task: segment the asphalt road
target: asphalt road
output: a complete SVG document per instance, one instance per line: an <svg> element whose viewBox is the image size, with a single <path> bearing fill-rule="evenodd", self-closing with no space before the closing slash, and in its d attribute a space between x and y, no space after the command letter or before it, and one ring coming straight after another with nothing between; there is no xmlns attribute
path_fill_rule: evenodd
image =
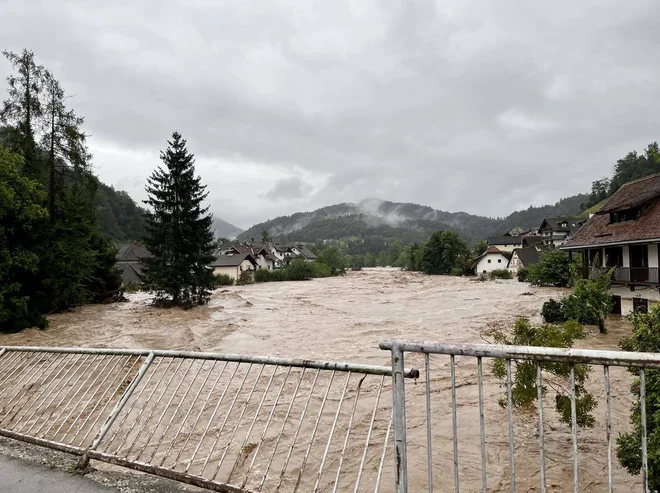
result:
<svg viewBox="0 0 660 493"><path fill-rule="evenodd" d="M101 485L83 476L70 473L33 462L0 455L0 493L118 493L118 489Z"/></svg>

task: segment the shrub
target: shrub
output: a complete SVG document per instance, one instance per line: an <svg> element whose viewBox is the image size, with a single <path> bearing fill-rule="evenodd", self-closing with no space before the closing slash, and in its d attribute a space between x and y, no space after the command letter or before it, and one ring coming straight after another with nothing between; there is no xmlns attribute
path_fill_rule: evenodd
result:
<svg viewBox="0 0 660 493"><path fill-rule="evenodd" d="M613 272L603 271L597 277L588 279L576 278L573 282L573 290L571 294L562 300L563 306L563 312L566 318L577 321L582 324L594 325L598 325L600 333L606 333L605 322L607 315L612 310L612 296L610 292L611 276Z"/></svg>
<svg viewBox="0 0 660 493"><path fill-rule="evenodd" d="M253 271L245 270L247 271L242 271L237 281L236 282L237 285L245 285L252 284L256 281L254 279L254 275Z"/></svg>
<svg viewBox="0 0 660 493"><path fill-rule="evenodd" d="M498 269L491 271L489 275L490 279L512 279L513 277L511 272L506 269Z"/></svg>
<svg viewBox="0 0 660 493"><path fill-rule="evenodd" d="M451 274L453 276L463 276L465 270L460 267L454 267L451 271L450 275Z"/></svg>
<svg viewBox="0 0 660 493"><path fill-rule="evenodd" d="M318 262L327 266L330 270L331 275L335 276L338 275L344 275L346 271L346 260L337 247L330 247L318 253L317 262ZM328 277L326 276L317 276L320 277Z"/></svg>
<svg viewBox="0 0 660 493"><path fill-rule="evenodd" d="M518 270L517 274L517 278L519 282L527 282L529 277L529 270L527 267L523 267Z"/></svg>
<svg viewBox="0 0 660 493"><path fill-rule="evenodd" d="M213 287L216 288L222 286L230 286L234 284L234 280L229 275L225 274L217 274L215 275L214 276L213 283Z"/></svg>
<svg viewBox="0 0 660 493"><path fill-rule="evenodd" d="M647 436L649 491L660 491L660 408L658 404L660 400L660 370L652 369L645 369L645 376ZM642 465L642 431L639 369L629 369L635 378L630 388L632 404L629 417L631 426L631 431L619 435L617 439L617 457L621 465L632 475L639 475ZM632 337L620 340L620 347L625 351L634 351L656 353L660 353L660 306L656 305L646 313L635 312L628 317L633 323Z"/></svg>
<svg viewBox="0 0 660 493"><path fill-rule="evenodd" d="M275 269L277 270L270 271L269 280L272 282L279 282L286 281L287 279L287 274L286 269Z"/></svg>
<svg viewBox="0 0 660 493"><path fill-rule="evenodd" d="M140 283L136 282L130 282L125 284L124 283L123 290L125 293L135 293L140 291L141 287Z"/></svg>
<svg viewBox="0 0 660 493"><path fill-rule="evenodd" d="M313 278L315 274L315 270L314 266L310 263L302 259L294 259L289 265L286 269L286 279L291 281L304 280L308 280Z"/></svg>
<svg viewBox="0 0 660 493"><path fill-rule="evenodd" d="M267 269L259 269L255 272L254 276L254 280L256 283L267 282L271 281L271 271Z"/></svg>
<svg viewBox="0 0 660 493"><path fill-rule="evenodd" d="M542 317L546 323L562 323L567 321L567 317L565 315L563 310L564 306L562 302L554 299L548 299L543 305L541 312Z"/></svg>
<svg viewBox="0 0 660 493"><path fill-rule="evenodd" d="M512 364L512 373L515 377L512 387L512 401L514 407L531 407L537 405L537 363L545 375L543 382L548 386L543 389L546 393L554 391L555 408L562 422L570 425L572 420L571 411L570 387L569 383L571 363L539 362L513 359ZM521 316L512 329L500 326L493 326L484 334L493 338L496 344L566 348L572 347L574 340L585 336L582 327L573 320L560 325L550 325L532 326L527 318ZM586 391L586 384L590 370L587 364L574 364L577 425L581 427L593 427L595 420L592 413L596 406L595 397ZM505 359L496 359L493 365L493 373L505 387L506 377ZM506 399L501 398L499 404L506 407Z"/></svg>
<svg viewBox="0 0 660 493"><path fill-rule="evenodd" d="M333 274L331 268L327 265L320 262L316 261L312 263L314 270L314 277L319 278L329 277Z"/></svg>
<svg viewBox="0 0 660 493"><path fill-rule="evenodd" d="M544 251L540 255L539 262L528 267L528 280L531 284L541 286L568 286L571 279L571 264L569 256L566 252L559 250L553 249Z"/></svg>

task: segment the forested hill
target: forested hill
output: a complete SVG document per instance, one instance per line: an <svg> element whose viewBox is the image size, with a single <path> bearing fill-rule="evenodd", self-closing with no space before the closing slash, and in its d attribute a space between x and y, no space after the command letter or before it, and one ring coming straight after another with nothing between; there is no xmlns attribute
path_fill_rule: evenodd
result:
<svg viewBox="0 0 660 493"><path fill-rule="evenodd" d="M117 241L129 241L140 240L144 237L145 231L144 209L138 206L126 192L116 190L111 186L99 182L95 197L95 203L97 214L99 231L107 238Z"/></svg>
<svg viewBox="0 0 660 493"><path fill-rule="evenodd" d="M259 238L264 230L283 241L315 242L320 239L336 240L359 237L365 239L369 237L378 237L386 240L415 241L425 241L433 231L452 229L458 231L466 240L473 242L491 235L500 234L516 226L523 228L537 228L545 217L578 214L581 209L581 205L589 199L588 195L582 194L563 199L555 204L538 207L531 207L522 211L517 211L504 218L491 218L460 212L451 213L412 203L397 203L373 199L367 199L357 204L345 203L326 207L310 212L297 213L290 216L282 216L256 225L239 235L239 239Z"/></svg>

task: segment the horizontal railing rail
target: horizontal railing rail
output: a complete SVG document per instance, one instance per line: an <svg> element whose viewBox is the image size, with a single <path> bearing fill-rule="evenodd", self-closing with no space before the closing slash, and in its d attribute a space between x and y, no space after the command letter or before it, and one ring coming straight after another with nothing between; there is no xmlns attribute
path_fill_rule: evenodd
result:
<svg viewBox="0 0 660 493"><path fill-rule="evenodd" d="M391 366L181 351L80 348L7 347L0 348L0 435L81 456L83 466L91 459L103 461L221 492L280 491L378 491L381 481L390 482L386 460L391 427L390 382ZM417 378L419 371L406 368L404 378Z"/></svg>
<svg viewBox="0 0 660 493"><path fill-rule="evenodd" d="M406 407L414 403L417 397L426 412L415 416L414 432L419 432L419 419L426 421L426 468L427 478L424 489L432 493L434 486L440 486L440 491L458 491L462 480L469 480L473 490L488 491L489 469L487 450L483 366L485 360L504 360L506 397L500 402L506 410L506 429L499 432L507 437L509 462L508 467L509 485L512 492L516 492L517 480L524 480L524 488L536 489L536 485L531 485L529 477L522 478L516 476L517 447L514 430L512 389L516 379L517 363L527 361L536 362L536 414L539 468L538 483L541 492L548 492L545 441L548 432L544 422L544 398L546 387L543 371L548 363L567 363L570 368L569 390L571 409L569 448L562 452L560 459L568 454L572 455L572 490L577 493L580 489L580 468L589 467L589 463L581 465L579 452L575 377L575 365L594 365L603 367L602 387L606 408L604 423L595 423L603 434L607 460L605 484L607 492L612 493L614 485L614 435L612 431L612 390L610 376L610 367L639 371L639 402L642 428L640 449L642 491L648 492L648 478L646 372L660 370L660 354L602 350L568 349L487 344L452 344L430 341L383 340L380 344L381 349L391 351L393 374L393 409L395 482L397 493L421 490L418 467L415 486L409 488L408 453L410 443L416 443L415 452L420 450L418 440L411 440L408 436L411 426ZM469 368L467 380L476 379L479 431L476 441L479 448L479 469L471 477L459 461L459 412L457 404L457 360L460 356L462 368ZM439 416L435 408L450 402L452 451L443 455L445 459L453 458L453 464L441 462L433 455L433 446L439 439L437 435L445 431L432 427L432 416ZM406 357L420 352L424 357L424 397L407 395L403 370ZM449 355L449 395L434 402L433 395L439 391L432 388L431 355ZM433 470L453 470L453 477L438 479ZM566 438L559 438L555 445L561 450L566 442ZM474 427L470 421L463 430L470 435ZM472 416L471 409L468 405L460 409ZM496 479L500 487L504 487L502 476ZM591 433L588 447L595 447ZM626 384L622 390L628 395L630 386ZM536 468L526 464L527 474ZM413 463L419 464L423 461L418 455ZM629 407L630 396L623 399ZM504 452L498 445L497 456ZM529 461L529 454L524 454L523 460ZM476 368L470 366L476 358ZM461 386L469 385L464 379ZM473 438L467 446L476 442ZM567 478L560 476L557 481ZM618 380L626 380L619 375Z"/></svg>
<svg viewBox="0 0 660 493"><path fill-rule="evenodd" d="M612 282L630 283L660 284L660 268L656 267L584 267L580 267L580 272L583 278L587 278L598 275L602 272L606 272L614 268L611 276Z"/></svg>

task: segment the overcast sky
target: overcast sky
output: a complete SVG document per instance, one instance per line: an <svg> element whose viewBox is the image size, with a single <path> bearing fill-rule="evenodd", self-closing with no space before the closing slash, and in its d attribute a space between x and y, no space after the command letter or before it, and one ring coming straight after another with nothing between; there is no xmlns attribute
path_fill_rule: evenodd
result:
<svg viewBox="0 0 660 493"><path fill-rule="evenodd" d="M197 158L197 170L209 188L214 214L243 228L275 216L368 197L428 205L438 209L496 216L589 190L591 182L609 173L617 158L660 138L660 0L557 0L548 3L519 0L287 0L116 0L112 1L0 0L0 49L33 49L41 63L52 69L74 99L70 103L84 117L99 178L141 201L146 177L159 162L158 156L172 130L180 130ZM1 60L0 77L8 76L9 64Z"/></svg>

